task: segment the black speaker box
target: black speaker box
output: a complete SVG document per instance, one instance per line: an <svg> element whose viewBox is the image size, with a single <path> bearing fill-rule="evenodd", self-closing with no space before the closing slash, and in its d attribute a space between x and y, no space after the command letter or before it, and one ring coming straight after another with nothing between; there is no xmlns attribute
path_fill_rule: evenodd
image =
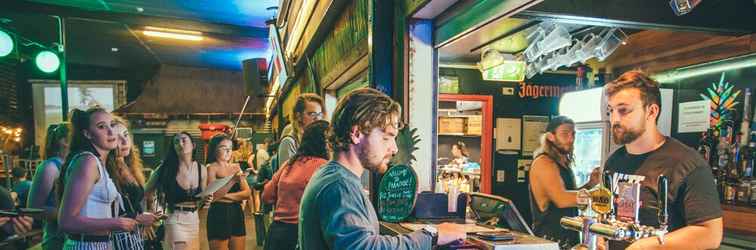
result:
<svg viewBox="0 0 756 250"><path fill-rule="evenodd" d="M254 58L248 59L242 61L243 70L242 75L245 86L245 94L252 97L259 97L267 95L267 82L258 65L262 63L264 64L265 59L261 58Z"/></svg>

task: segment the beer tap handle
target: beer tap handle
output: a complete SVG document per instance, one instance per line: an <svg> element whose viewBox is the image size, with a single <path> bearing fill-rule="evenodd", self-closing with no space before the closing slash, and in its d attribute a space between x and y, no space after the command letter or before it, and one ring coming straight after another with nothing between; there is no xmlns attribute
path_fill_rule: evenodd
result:
<svg viewBox="0 0 756 250"><path fill-rule="evenodd" d="M660 228L656 231L656 235L658 239L660 245L664 245L664 236L667 232L668 222L669 217L668 212L668 191L669 181L667 176L660 175L657 181L658 197L659 199L658 204L659 208L659 212L658 216L659 218Z"/></svg>
<svg viewBox="0 0 756 250"><path fill-rule="evenodd" d="M614 192L613 187L613 182L612 175L611 171L607 170L606 169L603 173L603 183L604 187L611 191L609 192Z"/></svg>
<svg viewBox="0 0 756 250"><path fill-rule="evenodd" d="M614 202L614 188L613 175L612 171L608 170L604 170L603 173L602 180L603 178L603 186L608 190L612 197L610 201L612 204L612 211L606 216L609 216L604 218L610 221L614 221L615 217L615 213L614 208L616 208L616 204Z"/></svg>
<svg viewBox="0 0 756 250"><path fill-rule="evenodd" d="M669 182L668 177L664 176L665 175L660 175L658 179L657 185L658 191L658 199L659 212L658 216L659 218L659 222L662 227L666 227L668 224L669 215L668 214L668 188Z"/></svg>

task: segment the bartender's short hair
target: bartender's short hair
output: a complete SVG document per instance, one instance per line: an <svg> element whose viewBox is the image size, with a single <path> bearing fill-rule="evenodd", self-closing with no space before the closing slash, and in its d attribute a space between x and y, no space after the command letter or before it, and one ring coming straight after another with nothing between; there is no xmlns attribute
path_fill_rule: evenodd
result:
<svg viewBox="0 0 756 250"><path fill-rule="evenodd" d="M644 107L648 107L652 104L656 104L659 108L661 113L661 96L659 88L659 83L649 77L647 74L640 70L632 70L622 74L616 79L606 84L605 87L607 97L613 96L619 92L626 89L638 89L640 92L640 96ZM659 115L657 115L656 119L658 123Z"/></svg>
<svg viewBox="0 0 756 250"><path fill-rule="evenodd" d="M351 138L351 131L353 126L358 126L359 131L365 134L369 134L374 128L380 128L384 129L393 126L400 130L401 125L398 121L401 113L401 109L400 105L385 94L377 90L369 88L360 88L349 93L340 99L333 113L331 126L328 133L328 140L334 152L342 152L347 151L352 143Z"/></svg>

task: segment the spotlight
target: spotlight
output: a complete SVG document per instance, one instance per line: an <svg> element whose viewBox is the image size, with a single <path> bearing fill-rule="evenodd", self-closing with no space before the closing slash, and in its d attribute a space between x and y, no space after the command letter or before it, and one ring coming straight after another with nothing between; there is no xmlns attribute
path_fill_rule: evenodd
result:
<svg viewBox="0 0 756 250"><path fill-rule="evenodd" d="M48 51L40 51L35 58L35 64L42 72L49 73L55 72L60 66L60 61L58 57L55 53Z"/></svg>
<svg viewBox="0 0 756 250"><path fill-rule="evenodd" d="M9 34L2 30L0 30L0 57L4 57L8 55L12 52L14 47L14 43L12 38Z"/></svg>

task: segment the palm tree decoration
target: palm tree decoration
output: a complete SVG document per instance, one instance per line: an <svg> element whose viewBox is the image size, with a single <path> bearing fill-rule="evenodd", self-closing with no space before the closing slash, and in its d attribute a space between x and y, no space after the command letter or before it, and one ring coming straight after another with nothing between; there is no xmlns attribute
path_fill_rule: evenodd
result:
<svg viewBox="0 0 756 250"><path fill-rule="evenodd" d="M409 126L406 126L399 130L396 138L397 152L390 161L391 165L403 165L410 166L417 158L412 154L418 149L417 144L420 140L419 135L417 135L417 128L409 128Z"/></svg>
<svg viewBox="0 0 756 250"><path fill-rule="evenodd" d="M706 89L707 96L702 93L700 96L705 100L710 100L710 126L719 129L729 120L731 119L731 112L739 102L735 101L741 91L738 90L733 93L734 84L724 81L725 74L724 71L721 75L719 83L712 83L711 87Z"/></svg>

